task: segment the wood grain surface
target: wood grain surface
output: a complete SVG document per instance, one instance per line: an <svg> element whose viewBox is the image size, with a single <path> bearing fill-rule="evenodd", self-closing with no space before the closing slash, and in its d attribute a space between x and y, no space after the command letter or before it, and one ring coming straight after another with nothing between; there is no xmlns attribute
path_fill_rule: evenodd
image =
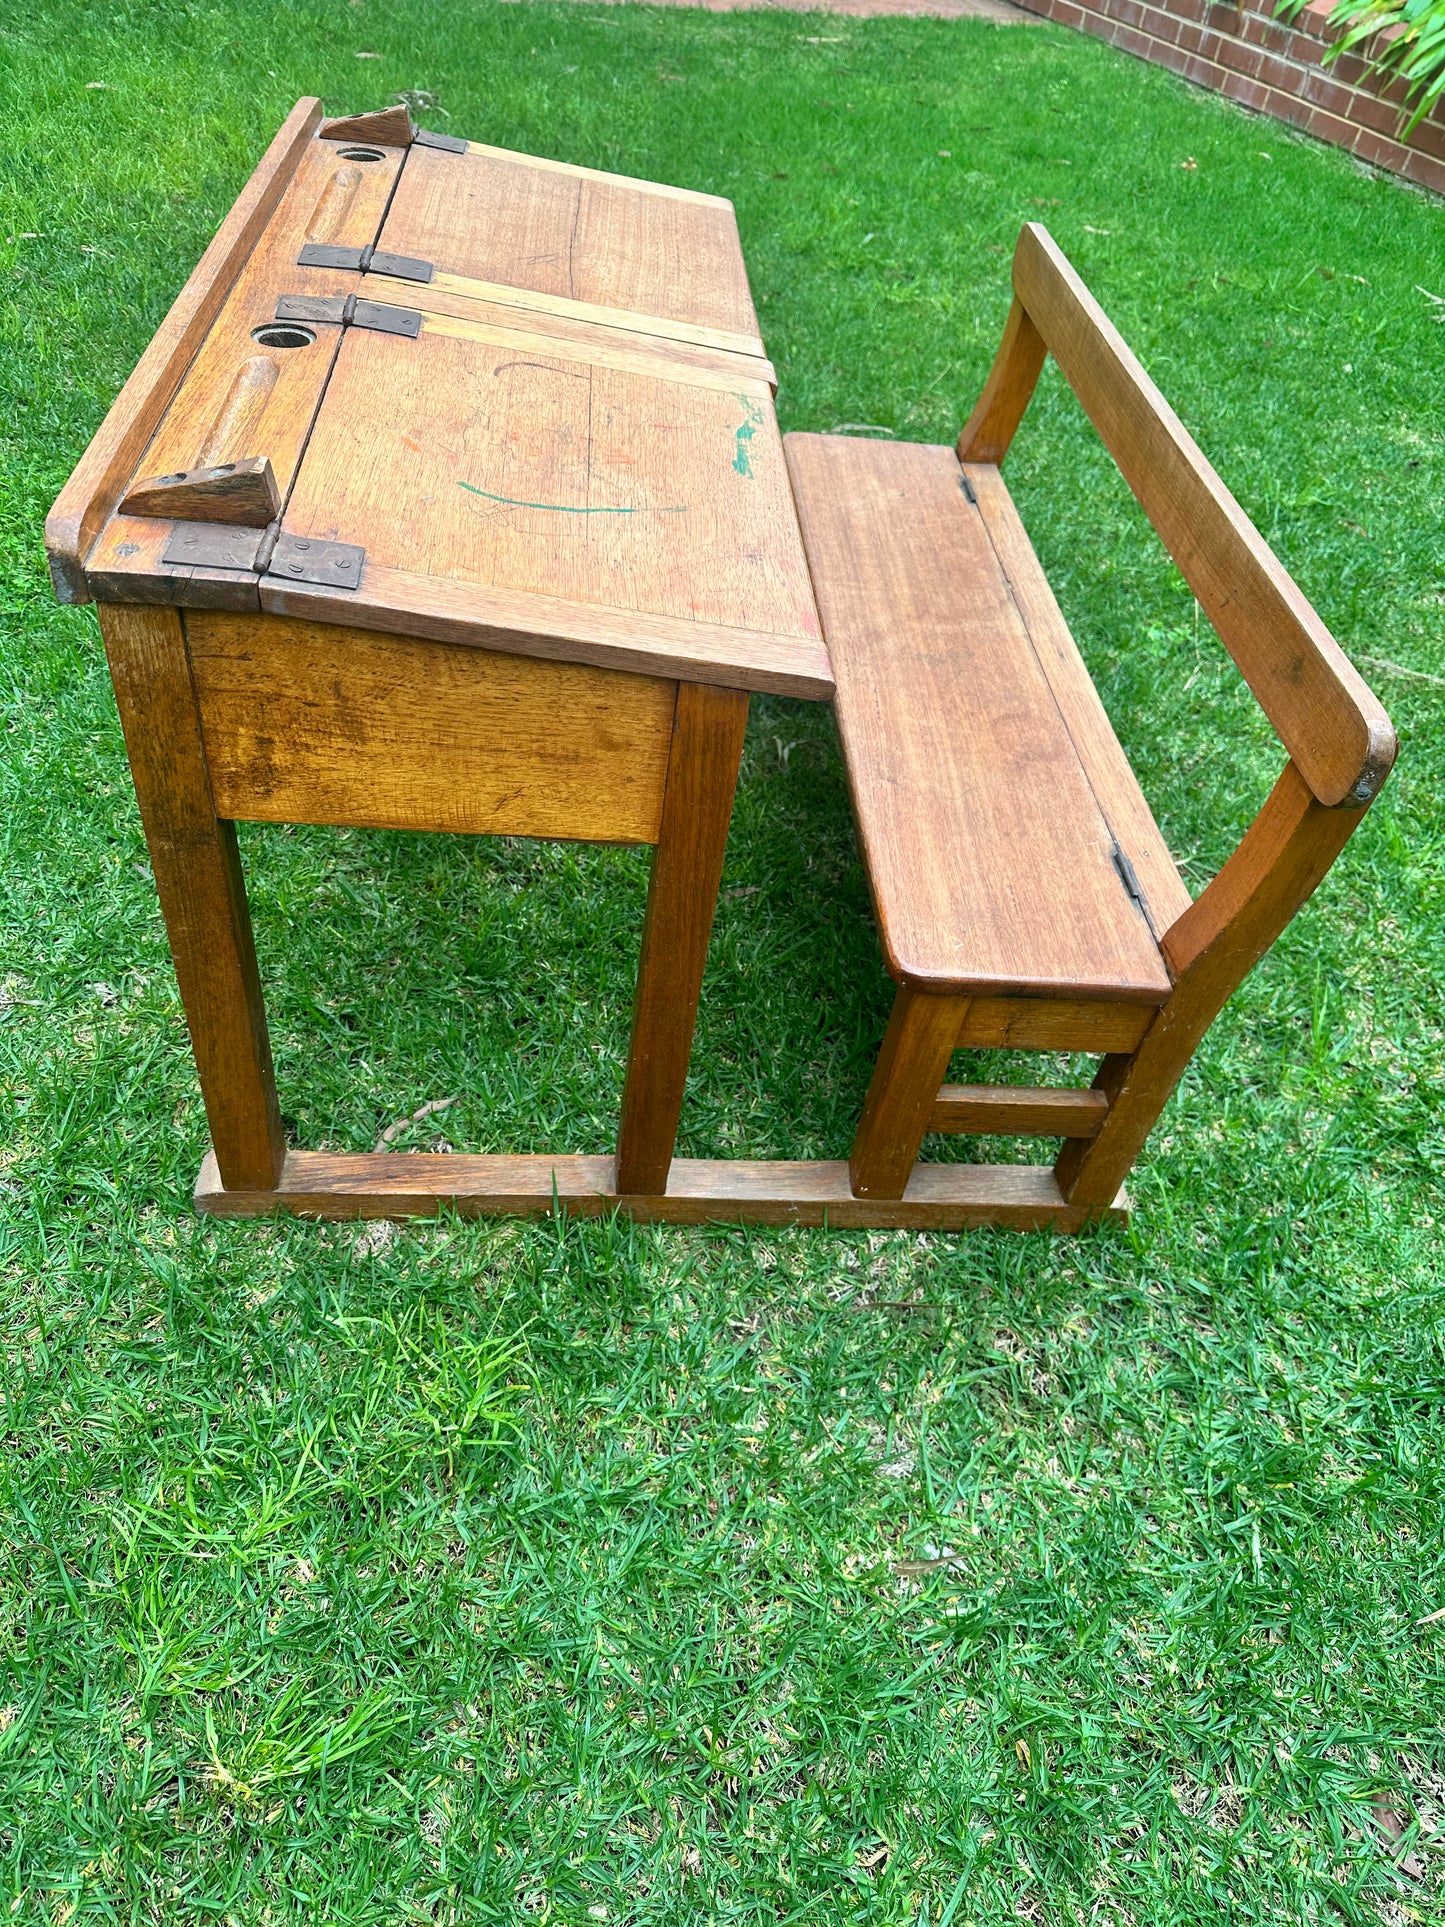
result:
<svg viewBox="0 0 1445 1927"><path fill-rule="evenodd" d="M1148 923L1157 940L1192 901L1087 670L998 468L981 464L963 465L1012 600L1028 632L1037 659L1078 754L1093 796L1118 846L1130 861Z"/></svg>
<svg viewBox="0 0 1445 1927"><path fill-rule="evenodd" d="M284 1149L263 1001L233 824L219 819L211 791L180 619L175 611L101 606L100 620L149 852L185 1012L220 1174L226 1184L242 1190L271 1188L280 1172Z"/></svg>
<svg viewBox="0 0 1445 1927"><path fill-rule="evenodd" d="M729 332L755 340L759 332L731 204L710 197L656 191L658 187L474 145L464 157L416 145L411 150L379 243L385 251L426 259L440 272L501 286Z"/></svg>
<svg viewBox="0 0 1445 1927"><path fill-rule="evenodd" d="M850 1193L846 1163L673 1160L665 1195L621 1196L613 1189L613 1159L581 1156L472 1156L461 1154L338 1154L291 1151L276 1188L222 1189L212 1156L206 1158L195 1191L196 1207L212 1215L258 1217L278 1212L338 1220L432 1216L444 1209L464 1215L551 1216L558 1207L569 1216L602 1217L618 1211L637 1220L685 1224L746 1223L854 1228L961 1229L993 1225L1017 1229L1079 1230L1090 1222L1126 1219L1129 1205L1123 1192L1106 1208L1068 1206L1048 1167L954 1164L917 1166L902 1200L861 1200Z"/></svg>
<svg viewBox="0 0 1445 1927"><path fill-rule="evenodd" d="M601 608L548 595L475 586L368 564L358 593L265 577L259 586L260 605L269 611L511 652L814 700L830 699L835 685L821 638L776 636L765 632Z"/></svg>
<svg viewBox="0 0 1445 1927"><path fill-rule="evenodd" d="M185 624L210 776L218 810L228 818L637 843L657 840L671 740L676 684L668 681L276 617L192 612Z"/></svg>
<svg viewBox="0 0 1445 1927"><path fill-rule="evenodd" d="M1363 803L1376 793L1393 763L1397 742L1383 709L1043 227L1030 223L1019 236L1012 269L1015 291L1303 776L1322 804Z"/></svg>
<svg viewBox="0 0 1445 1927"><path fill-rule="evenodd" d="M296 535L339 539L366 547L368 565L503 591L531 592L611 612L669 617L680 635L691 623L743 628L804 640L817 638L817 620L775 420L767 392L735 393L577 360L573 350L494 346L426 330L418 340L348 329L288 507L285 527Z"/></svg>
<svg viewBox="0 0 1445 1927"><path fill-rule="evenodd" d="M1011 306L995 361L982 393L956 444L960 463L1001 464L1030 400L1047 354L1047 346L1017 295Z"/></svg>
<svg viewBox="0 0 1445 1927"><path fill-rule="evenodd" d="M748 696L740 691L693 684L679 684L661 825L650 878L617 1149L618 1183L629 1192L665 1192L681 1110L700 993L723 863L748 710Z"/></svg>
<svg viewBox="0 0 1445 1927"><path fill-rule="evenodd" d="M764 358L763 345L756 333L707 327L665 315L654 315L481 280L436 269L427 283L405 282L372 270L367 280L388 283L398 296L402 288L411 288L414 299L421 296L450 304L450 312L465 314L477 307L497 308L545 318L549 324L563 320L607 329L612 333L640 334L651 341L665 340L755 359Z"/></svg>
<svg viewBox="0 0 1445 1927"><path fill-rule="evenodd" d="M1091 1138L1097 1135L1109 1110L1108 1097L1102 1090L945 1084L940 1089L928 1123L928 1131L969 1135L1038 1135L1068 1138Z"/></svg>
<svg viewBox="0 0 1445 1927"><path fill-rule="evenodd" d="M762 382L775 392L777 373L756 342L720 331L694 329L580 303L569 303L440 274L423 284L378 272L370 268L362 284L369 297L413 309L432 317L448 316L492 328L506 328L534 336L540 333L557 346L568 344L610 352L626 352L629 348L672 370L689 369L733 375L742 383Z"/></svg>
<svg viewBox="0 0 1445 1927"><path fill-rule="evenodd" d="M1156 1006L1025 998L978 998L971 1002L957 1038L957 1048L1092 1053L1132 1050L1146 1033Z"/></svg>
<svg viewBox="0 0 1445 1927"><path fill-rule="evenodd" d="M241 269L307 151L320 116L320 101L309 97L298 101L224 220L53 505L46 522L45 541L57 598L63 602L84 602L92 598L84 573L85 557L137 467L161 417Z"/></svg>
<svg viewBox="0 0 1445 1927"><path fill-rule="evenodd" d="M1108 1194L1122 1182L1184 1069L1225 1002L1317 887L1361 819L1359 808L1325 807L1316 800L1302 773L1290 762L1233 855L1165 940L1176 977L1173 993L1132 1055L1106 1055L1095 1081L1111 1104L1106 1124L1091 1144L1067 1143L1056 1167L1064 1194L1081 1204Z"/></svg>
<svg viewBox="0 0 1445 1927"><path fill-rule="evenodd" d="M1099 713L1085 763L1012 595L984 520L963 489L963 474L952 449L827 436L790 435L786 447L836 685L838 727L888 968L897 981L936 993L1162 1002L1171 982L1141 905L1127 887L1114 832L1090 775L1106 757L1118 763L1116 788L1137 791L1121 749Z"/></svg>
<svg viewBox="0 0 1445 1927"><path fill-rule="evenodd" d="M858 1197L902 1198L938 1100L938 1096L967 1007L966 998L924 995L903 984L897 992L863 1108L849 1161L851 1186Z"/></svg>

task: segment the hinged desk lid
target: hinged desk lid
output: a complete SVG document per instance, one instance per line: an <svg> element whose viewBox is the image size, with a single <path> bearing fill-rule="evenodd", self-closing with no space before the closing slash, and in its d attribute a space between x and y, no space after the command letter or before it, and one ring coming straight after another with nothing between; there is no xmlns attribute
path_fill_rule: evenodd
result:
<svg viewBox="0 0 1445 1927"><path fill-rule="evenodd" d="M832 692L732 209L719 200L483 148L393 142L314 135L121 496L148 513L111 513L85 561L86 582L101 598L271 610L492 647L820 698ZM209 530L195 506L164 520L164 505L233 501L239 486L198 477L231 464L268 465L283 511L269 529Z"/></svg>

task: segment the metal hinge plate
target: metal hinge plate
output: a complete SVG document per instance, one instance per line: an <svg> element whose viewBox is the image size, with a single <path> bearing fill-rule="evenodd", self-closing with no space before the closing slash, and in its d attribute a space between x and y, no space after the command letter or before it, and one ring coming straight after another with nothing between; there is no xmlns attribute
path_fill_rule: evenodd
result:
<svg viewBox="0 0 1445 1927"><path fill-rule="evenodd" d="M291 581L354 590L360 587L365 551L362 546L282 534L277 539L270 558L269 575Z"/></svg>
<svg viewBox="0 0 1445 1927"><path fill-rule="evenodd" d="M325 243L307 243L302 248L297 258L297 265L303 266L360 270L364 267L366 257L370 254L370 248L358 248Z"/></svg>
<svg viewBox="0 0 1445 1927"><path fill-rule="evenodd" d="M262 545L269 537L266 529L177 521L160 559L164 564L228 570L252 571L257 568Z"/></svg>
<svg viewBox="0 0 1445 1927"><path fill-rule="evenodd" d="M412 144L435 148L443 151L455 153L466 153L469 145L464 139L426 129L414 128L412 135Z"/></svg>
<svg viewBox="0 0 1445 1927"><path fill-rule="evenodd" d="M280 296L274 313L277 321L332 323L413 338L420 335L422 316L418 311L365 300L354 294L343 296Z"/></svg>
<svg viewBox="0 0 1445 1927"><path fill-rule="evenodd" d="M433 263L423 259L388 253L373 249L366 265L367 271L415 282L426 283L432 280L434 272Z"/></svg>
<svg viewBox="0 0 1445 1927"><path fill-rule="evenodd" d="M434 274L433 264L427 260L379 251L372 245L358 248L326 243L306 243L298 254L297 265L301 266L377 272L391 277L422 283L430 282Z"/></svg>

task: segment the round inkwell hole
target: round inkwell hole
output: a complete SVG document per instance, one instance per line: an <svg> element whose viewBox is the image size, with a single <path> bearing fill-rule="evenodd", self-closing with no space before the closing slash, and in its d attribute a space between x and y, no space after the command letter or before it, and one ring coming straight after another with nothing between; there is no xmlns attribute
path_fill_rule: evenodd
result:
<svg viewBox="0 0 1445 1927"><path fill-rule="evenodd" d="M383 161L384 155L380 150L368 147L347 147L339 150L340 158L349 161L370 163Z"/></svg>
<svg viewBox="0 0 1445 1927"><path fill-rule="evenodd" d="M263 346L281 349L295 349L312 345L317 337L311 329L292 323L271 323L252 329L252 338Z"/></svg>

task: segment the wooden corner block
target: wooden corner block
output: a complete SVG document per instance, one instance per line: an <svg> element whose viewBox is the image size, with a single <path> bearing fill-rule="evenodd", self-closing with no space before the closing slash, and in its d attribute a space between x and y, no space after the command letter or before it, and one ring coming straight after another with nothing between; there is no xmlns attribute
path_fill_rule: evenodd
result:
<svg viewBox="0 0 1445 1927"><path fill-rule="evenodd" d="M147 477L133 484L119 504L124 514L265 528L280 515L282 498L268 457L254 457L227 464Z"/></svg>
<svg viewBox="0 0 1445 1927"><path fill-rule="evenodd" d="M385 146L408 147L412 142L414 131L406 105L396 105L382 110L334 119L323 124L319 137L328 140L370 141Z"/></svg>

